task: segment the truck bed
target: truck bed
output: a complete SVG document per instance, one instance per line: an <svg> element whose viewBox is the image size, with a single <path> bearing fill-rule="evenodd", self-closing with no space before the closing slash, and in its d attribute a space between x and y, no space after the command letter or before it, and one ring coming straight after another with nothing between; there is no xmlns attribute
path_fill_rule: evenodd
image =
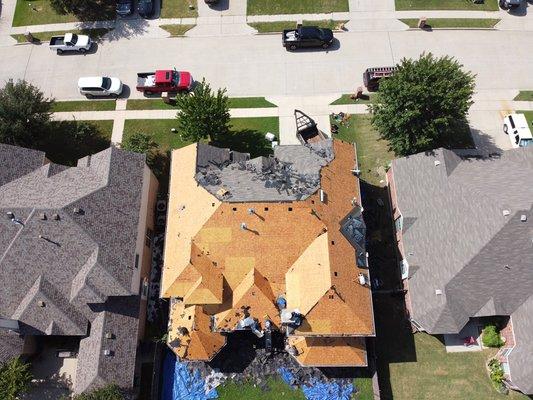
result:
<svg viewBox="0 0 533 400"><path fill-rule="evenodd" d="M297 29L284 29L283 32L282 39L283 37L283 43L288 42L293 42L298 40L296 35L297 31Z"/></svg>
<svg viewBox="0 0 533 400"><path fill-rule="evenodd" d="M155 72L147 72L145 73L138 73L137 76L137 87L154 87L155 85Z"/></svg>
<svg viewBox="0 0 533 400"><path fill-rule="evenodd" d="M53 36L50 40L49 45L52 46L63 46L64 44L64 36Z"/></svg>

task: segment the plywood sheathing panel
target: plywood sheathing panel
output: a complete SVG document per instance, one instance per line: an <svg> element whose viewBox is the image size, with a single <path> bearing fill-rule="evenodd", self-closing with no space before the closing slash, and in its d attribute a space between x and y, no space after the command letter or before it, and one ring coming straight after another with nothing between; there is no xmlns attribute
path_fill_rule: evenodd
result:
<svg viewBox="0 0 533 400"><path fill-rule="evenodd" d="M305 315L320 299L331 286L330 262L329 258L328 237L328 233L323 233L313 241L310 245L299 257L286 274L286 297L288 309L299 309L300 313Z"/></svg>
<svg viewBox="0 0 533 400"><path fill-rule="evenodd" d="M344 337L316 337L312 338L294 337L289 337L289 345L294 346L297 352L295 357L300 364L307 367L336 367L340 366L353 367L367 366L366 346L364 338Z"/></svg>
<svg viewBox="0 0 533 400"><path fill-rule="evenodd" d="M168 210L167 226L165 242L164 262L161 291L161 296L166 298L175 296L172 286L177 278L189 263L191 241L205 223L218 208L221 202L202 187L195 181L197 145L193 144L172 152Z"/></svg>

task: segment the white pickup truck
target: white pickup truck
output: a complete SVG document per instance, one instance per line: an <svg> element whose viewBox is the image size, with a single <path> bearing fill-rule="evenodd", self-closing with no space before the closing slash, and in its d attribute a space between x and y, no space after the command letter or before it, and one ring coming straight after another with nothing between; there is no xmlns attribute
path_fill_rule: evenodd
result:
<svg viewBox="0 0 533 400"><path fill-rule="evenodd" d="M49 46L51 50L55 50L59 54L60 54L66 51L76 51L82 53L84 53L90 49L92 45L92 42L89 36L84 35L80 35L72 33L67 33L63 36L54 36L50 39Z"/></svg>

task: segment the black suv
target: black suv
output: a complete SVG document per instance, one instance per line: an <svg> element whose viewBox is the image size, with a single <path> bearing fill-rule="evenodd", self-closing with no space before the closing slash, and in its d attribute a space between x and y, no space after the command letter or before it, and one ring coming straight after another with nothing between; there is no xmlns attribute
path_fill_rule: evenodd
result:
<svg viewBox="0 0 533 400"><path fill-rule="evenodd" d="M133 13L133 0L117 0L116 5L116 10L118 15L123 16L127 16Z"/></svg>

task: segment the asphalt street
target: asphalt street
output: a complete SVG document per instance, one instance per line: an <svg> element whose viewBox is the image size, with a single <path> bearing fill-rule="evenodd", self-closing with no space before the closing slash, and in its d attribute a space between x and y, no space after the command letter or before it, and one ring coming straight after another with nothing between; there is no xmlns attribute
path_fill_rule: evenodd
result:
<svg viewBox="0 0 533 400"><path fill-rule="evenodd" d="M36 84L48 95L61 99L80 99L76 84L78 77L100 75L117 76L132 89L129 97L142 97L135 89L136 73L161 68L173 68L189 70L197 81L203 77L215 87L226 87L230 96L277 96L281 95L300 96L350 92L362 83L362 73L368 66L383 66L396 63L403 57L416 57L424 51L436 54L455 56L466 68L476 73L478 97L488 100L497 100L498 90L533 88L533 75L530 70L533 63L533 32L503 31L462 31L353 32L337 34L339 44L330 50L288 52L282 49L280 35L271 35L161 39L138 37L103 43L91 54L55 55L46 44L0 47L0 80L23 78Z"/></svg>

